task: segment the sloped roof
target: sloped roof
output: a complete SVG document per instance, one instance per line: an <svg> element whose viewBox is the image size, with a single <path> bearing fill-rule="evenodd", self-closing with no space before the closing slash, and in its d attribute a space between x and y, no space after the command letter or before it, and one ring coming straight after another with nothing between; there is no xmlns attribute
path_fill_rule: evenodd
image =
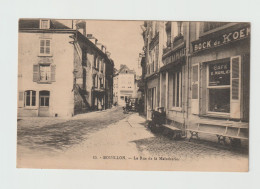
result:
<svg viewBox="0 0 260 189"><path fill-rule="evenodd" d="M120 69L118 70L118 74L122 73L123 74L127 74L125 73L131 74L135 74L135 71L134 70L130 70L126 65L122 64L120 65Z"/></svg>
<svg viewBox="0 0 260 189"><path fill-rule="evenodd" d="M19 22L19 29L40 29L40 19L20 19ZM50 20L50 29L72 29L68 27L60 22L56 20Z"/></svg>

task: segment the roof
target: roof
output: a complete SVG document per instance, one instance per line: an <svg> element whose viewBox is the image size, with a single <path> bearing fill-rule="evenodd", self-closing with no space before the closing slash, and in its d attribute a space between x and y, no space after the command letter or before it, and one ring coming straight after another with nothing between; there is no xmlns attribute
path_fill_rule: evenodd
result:
<svg viewBox="0 0 260 189"><path fill-rule="evenodd" d="M135 74L135 71L134 70L130 70L126 65L122 64L121 63L120 68L118 71L118 74Z"/></svg>
<svg viewBox="0 0 260 189"><path fill-rule="evenodd" d="M20 19L19 22L19 29L40 29L40 19ZM50 23L50 29L73 29L71 28L70 28L60 22L56 20L52 20L51 18Z"/></svg>

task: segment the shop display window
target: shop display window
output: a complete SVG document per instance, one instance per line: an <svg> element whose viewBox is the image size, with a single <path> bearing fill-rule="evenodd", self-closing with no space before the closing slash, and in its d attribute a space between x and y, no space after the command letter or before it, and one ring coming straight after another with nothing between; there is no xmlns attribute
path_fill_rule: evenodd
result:
<svg viewBox="0 0 260 189"><path fill-rule="evenodd" d="M208 65L208 111L210 112L225 113L230 113L230 61L228 60L229 61L225 61L218 63L212 63Z"/></svg>

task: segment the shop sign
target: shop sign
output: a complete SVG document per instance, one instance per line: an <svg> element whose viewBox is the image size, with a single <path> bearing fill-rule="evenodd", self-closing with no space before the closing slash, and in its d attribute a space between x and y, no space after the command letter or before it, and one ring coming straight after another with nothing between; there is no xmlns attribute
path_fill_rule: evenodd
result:
<svg viewBox="0 0 260 189"><path fill-rule="evenodd" d="M230 85L230 63L228 62L223 63L209 64L209 86L215 86L226 85Z"/></svg>
<svg viewBox="0 0 260 189"><path fill-rule="evenodd" d="M171 53L171 55L166 57L166 58L163 59L163 64L175 63L176 62L182 58L185 57L186 53L186 51L185 47L182 48L177 50Z"/></svg>
<svg viewBox="0 0 260 189"><path fill-rule="evenodd" d="M242 39L246 38L250 36L250 27L247 27L240 29L232 32L226 33L220 36L216 37L213 36L211 39L200 40L193 43L193 50L194 54L196 52L223 45Z"/></svg>

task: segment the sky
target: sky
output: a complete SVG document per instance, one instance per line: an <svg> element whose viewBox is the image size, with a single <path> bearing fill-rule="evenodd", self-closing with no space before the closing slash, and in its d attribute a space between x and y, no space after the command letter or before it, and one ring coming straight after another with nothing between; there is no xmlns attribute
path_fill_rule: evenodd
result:
<svg viewBox="0 0 260 189"><path fill-rule="evenodd" d="M90 20L86 20L86 34L93 34L93 36L97 38L99 43L101 43L106 46L107 50L111 53L111 57L114 61L116 69L120 68L120 64L126 64L130 69L134 69L137 73L137 74L141 74L141 69L138 65L138 59L139 55L142 51L143 45L142 30L140 26L143 24L143 21L118 21Z"/></svg>

